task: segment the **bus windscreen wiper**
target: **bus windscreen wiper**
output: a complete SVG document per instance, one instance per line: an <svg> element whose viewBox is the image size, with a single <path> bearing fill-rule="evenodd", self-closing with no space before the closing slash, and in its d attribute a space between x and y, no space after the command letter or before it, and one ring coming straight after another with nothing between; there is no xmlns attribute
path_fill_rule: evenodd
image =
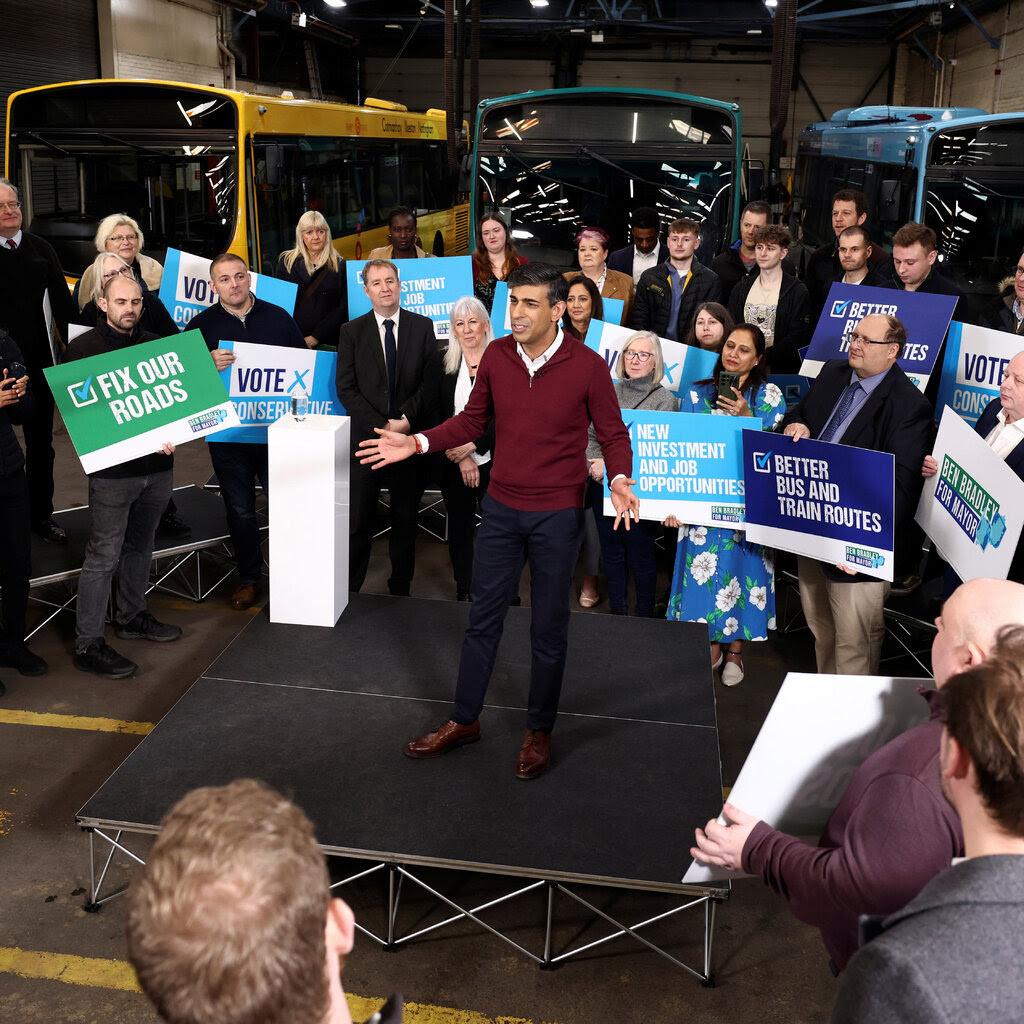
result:
<svg viewBox="0 0 1024 1024"><path fill-rule="evenodd" d="M615 170L628 178L656 189L664 189L682 196L699 196L713 202L718 198L717 194L708 192L688 186L681 187L663 182L655 182L647 179L625 168L597 152L585 147L579 147L576 155L583 155Z"/></svg>
<svg viewBox="0 0 1024 1024"><path fill-rule="evenodd" d="M1024 197L1024 193L1009 194L1001 192L994 188L989 184L979 182L966 175L959 175L960 179L965 183L969 184L978 190L982 194L988 194L1003 199L1019 200Z"/></svg>
<svg viewBox="0 0 1024 1024"><path fill-rule="evenodd" d="M604 193L597 191L575 183L568 183L562 180L543 174L538 171L510 148L506 143L500 149L501 153L517 163L526 171L543 182L604 198Z"/></svg>
<svg viewBox="0 0 1024 1024"><path fill-rule="evenodd" d="M63 157L70 157L71 153L65 150L34 132L28 131L22 131L18 133L18 137L24 136L42 144L58 153Z"/></svg>
<svg viewBox="0 0 1024 1024"><path fill-rule="evenodd" d="M166 151L156 150L110 134L98 132L97 136L102 139L121 145L134 150L138 152L160 157L165 157L168 155Z"/></svg>

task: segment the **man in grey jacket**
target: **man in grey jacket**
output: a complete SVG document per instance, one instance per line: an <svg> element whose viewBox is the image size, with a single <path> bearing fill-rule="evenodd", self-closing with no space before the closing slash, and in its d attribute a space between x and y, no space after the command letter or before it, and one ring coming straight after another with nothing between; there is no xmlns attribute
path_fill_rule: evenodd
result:
<svg viewBox="0 0 1024 1024"><path fill-rule="evenodd" d="M962 821L966 855L930 882L905 908L881 920L879 933L854 956L842 980L832 1018L833 1024L924 1024L974 1021L997 1024L1021 1021L1024 1004L1024 816L1024 626L1012 626L1000 632L992 658L948 680L943 692L948 717L942 736L940 767L942 790Z"/></svg>

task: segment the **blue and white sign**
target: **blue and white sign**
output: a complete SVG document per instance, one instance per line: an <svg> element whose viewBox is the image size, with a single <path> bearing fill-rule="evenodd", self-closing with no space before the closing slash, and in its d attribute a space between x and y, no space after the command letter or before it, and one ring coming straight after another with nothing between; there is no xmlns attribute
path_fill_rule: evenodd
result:
<svg viewBox="0 0 1024 1024"><path fill-rule="evenodd" d="M669 514L688 524L744 529L744 490L741 435L746 431L760 435L761 423L756 417L738 417L623 409L622 413L633 447L633 491L640 501L640 518L660 522ZM606 478L604 508L607 515L615 515Z"/></svg>
<svg viewBox="0 0 1024 1024"><path fill-rule="evenodd" d="M665 368L665 374L660 384L678 397L696 381L711 377L718 358L717 353L667 339L660 338ZM592 320L585 341L587 346L598 352L609 366L609 370L613 375L620 351L635 331L617 324Z"/></svg>
<svg viewBox="0 0 1024 1024"><path fill-rule="evenodd" d="M450 309L459 298L473 295L472 259L468 256L436 258L405 259L395 263L399 270L401 293L400 307L426 316L434 322L436 338L446 342L450 335ZM371 311L372 305L363 287L362 273L367 261L350 261L346 263L348 301L350 320Z"/></svg>
<svg viewBox="0 0 1024 1024"><path fill-rule="evenodd" d="M212 261L203 257L169 248L166 255L159 293L159 298L180 328L184 328L195 315L212 305L216 298L212 288L210 269ZM290 315L294 312L298 286L292 282L250 272L251 290L261 299L279 306Z"/></svg>
<svg viewBox="0 0 1024 1024"><path fill-rule="evenodd" d="M290 410L292 397L302 392L308 396L308 413L344 416L345 412L338 399L335 387L337 352L305 350L289 347L227 341L221 341L219 347L235 351L235 361L220 374L238 415L241 426L218 432L215 440L267 444L267 427Z"/></svg>
<svg viewBox="0 0 1024 1024"><path fill-rule="evenodd" d="M999 396L999 387L1007 365L1013 356L1024 349L1024 338L1005 332L954 322L950 328L942 368L936 406L937 412L947 405L969 424L973 425L990 402Z"/></svg>
<svg viewBox="0 0 1024 1024"><path fill-rule="evenodd" d="M508 285L504 280L496 283L491 312L492 324L496 337L511 332ZM623 300L611 298L602 298L603 317L607 322L618 324L622 318L624 304Z"/></svg>
<svg viewBox="0 0 1024 1024"><path fill-rule="evenodd" d="M868 315L885 314L897 317L907 330L907 342L898 363L920 390L924 391L958 300L952 296L911 292L837 282L832 285L799 373L807 377L816 377L824 363L833 358L848 358L850 335L860 320Z"/></svg>
<svg viewBox="0 0 1024 1024"><path fill-rule="evenodd" d="M944 408L932 455L938 464L938 472L926 480L915 518L935 544L939 552L963 581L985 577L1006 579L1024 524L1024 482L952 408Z"/></svg>
<svg viewBox="0 0 1024 1024"><path fill-rule="evenodd" d="M810 387L810 379L794 374L770 374L767 381L776 385L782 393L787 409L793 409L808 392Z"/></svg>
<svg viewBox="0 0 1024 1024"><path fill-rule="evenodd" d="M808 439L796 441L784 434L743 435L743 475L746 487L748 540L836 564L888 581L893 580L894 494L894 457L890 454Z"/></svg>

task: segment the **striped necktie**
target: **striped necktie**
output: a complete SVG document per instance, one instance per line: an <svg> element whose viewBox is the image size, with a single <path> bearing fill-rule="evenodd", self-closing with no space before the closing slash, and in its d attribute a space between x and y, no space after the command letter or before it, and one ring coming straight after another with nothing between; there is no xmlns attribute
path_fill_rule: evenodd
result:
<svg viewBox="0 0 1024 1024"><path fill-rule="evenodd" d="M861 389L860 381L853 381L845 390L839 401L836 409L819 438L822 441L831 441L848 414L854 400Z"/></svg>

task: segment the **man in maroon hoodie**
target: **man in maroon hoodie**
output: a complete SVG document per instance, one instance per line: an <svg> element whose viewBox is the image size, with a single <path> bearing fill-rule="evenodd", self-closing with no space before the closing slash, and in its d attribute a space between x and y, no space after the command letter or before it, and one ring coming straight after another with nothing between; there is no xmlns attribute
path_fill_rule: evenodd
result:
<svg viewBox="0 0 1024 1024"><path fill-rule="evenodd" d="M508 609L527 557L531 568L532 660L526 736L514 770L520 779L535 778L549 766L550 736L557 710L568 644L569 595L582 524L588 425L593 422L603 451L617 516L628 530L630 513L636 519L639 503L631 489L632 451L606 364L600 356L560 330L568 286L559 269L533 261L514 270L508 277L512 334L492 342L484 352L471 396L463 412L437 427L412 436L376 429L380 439L363 441L361 460L377 468L427 451L452 448L478 437L493 417L496 435L493 466L478 536L471 593L473 605L463 647L452 716L436 730L408 743L404 753L413 758L435 757L480 738L479 720Z"/></svg>

